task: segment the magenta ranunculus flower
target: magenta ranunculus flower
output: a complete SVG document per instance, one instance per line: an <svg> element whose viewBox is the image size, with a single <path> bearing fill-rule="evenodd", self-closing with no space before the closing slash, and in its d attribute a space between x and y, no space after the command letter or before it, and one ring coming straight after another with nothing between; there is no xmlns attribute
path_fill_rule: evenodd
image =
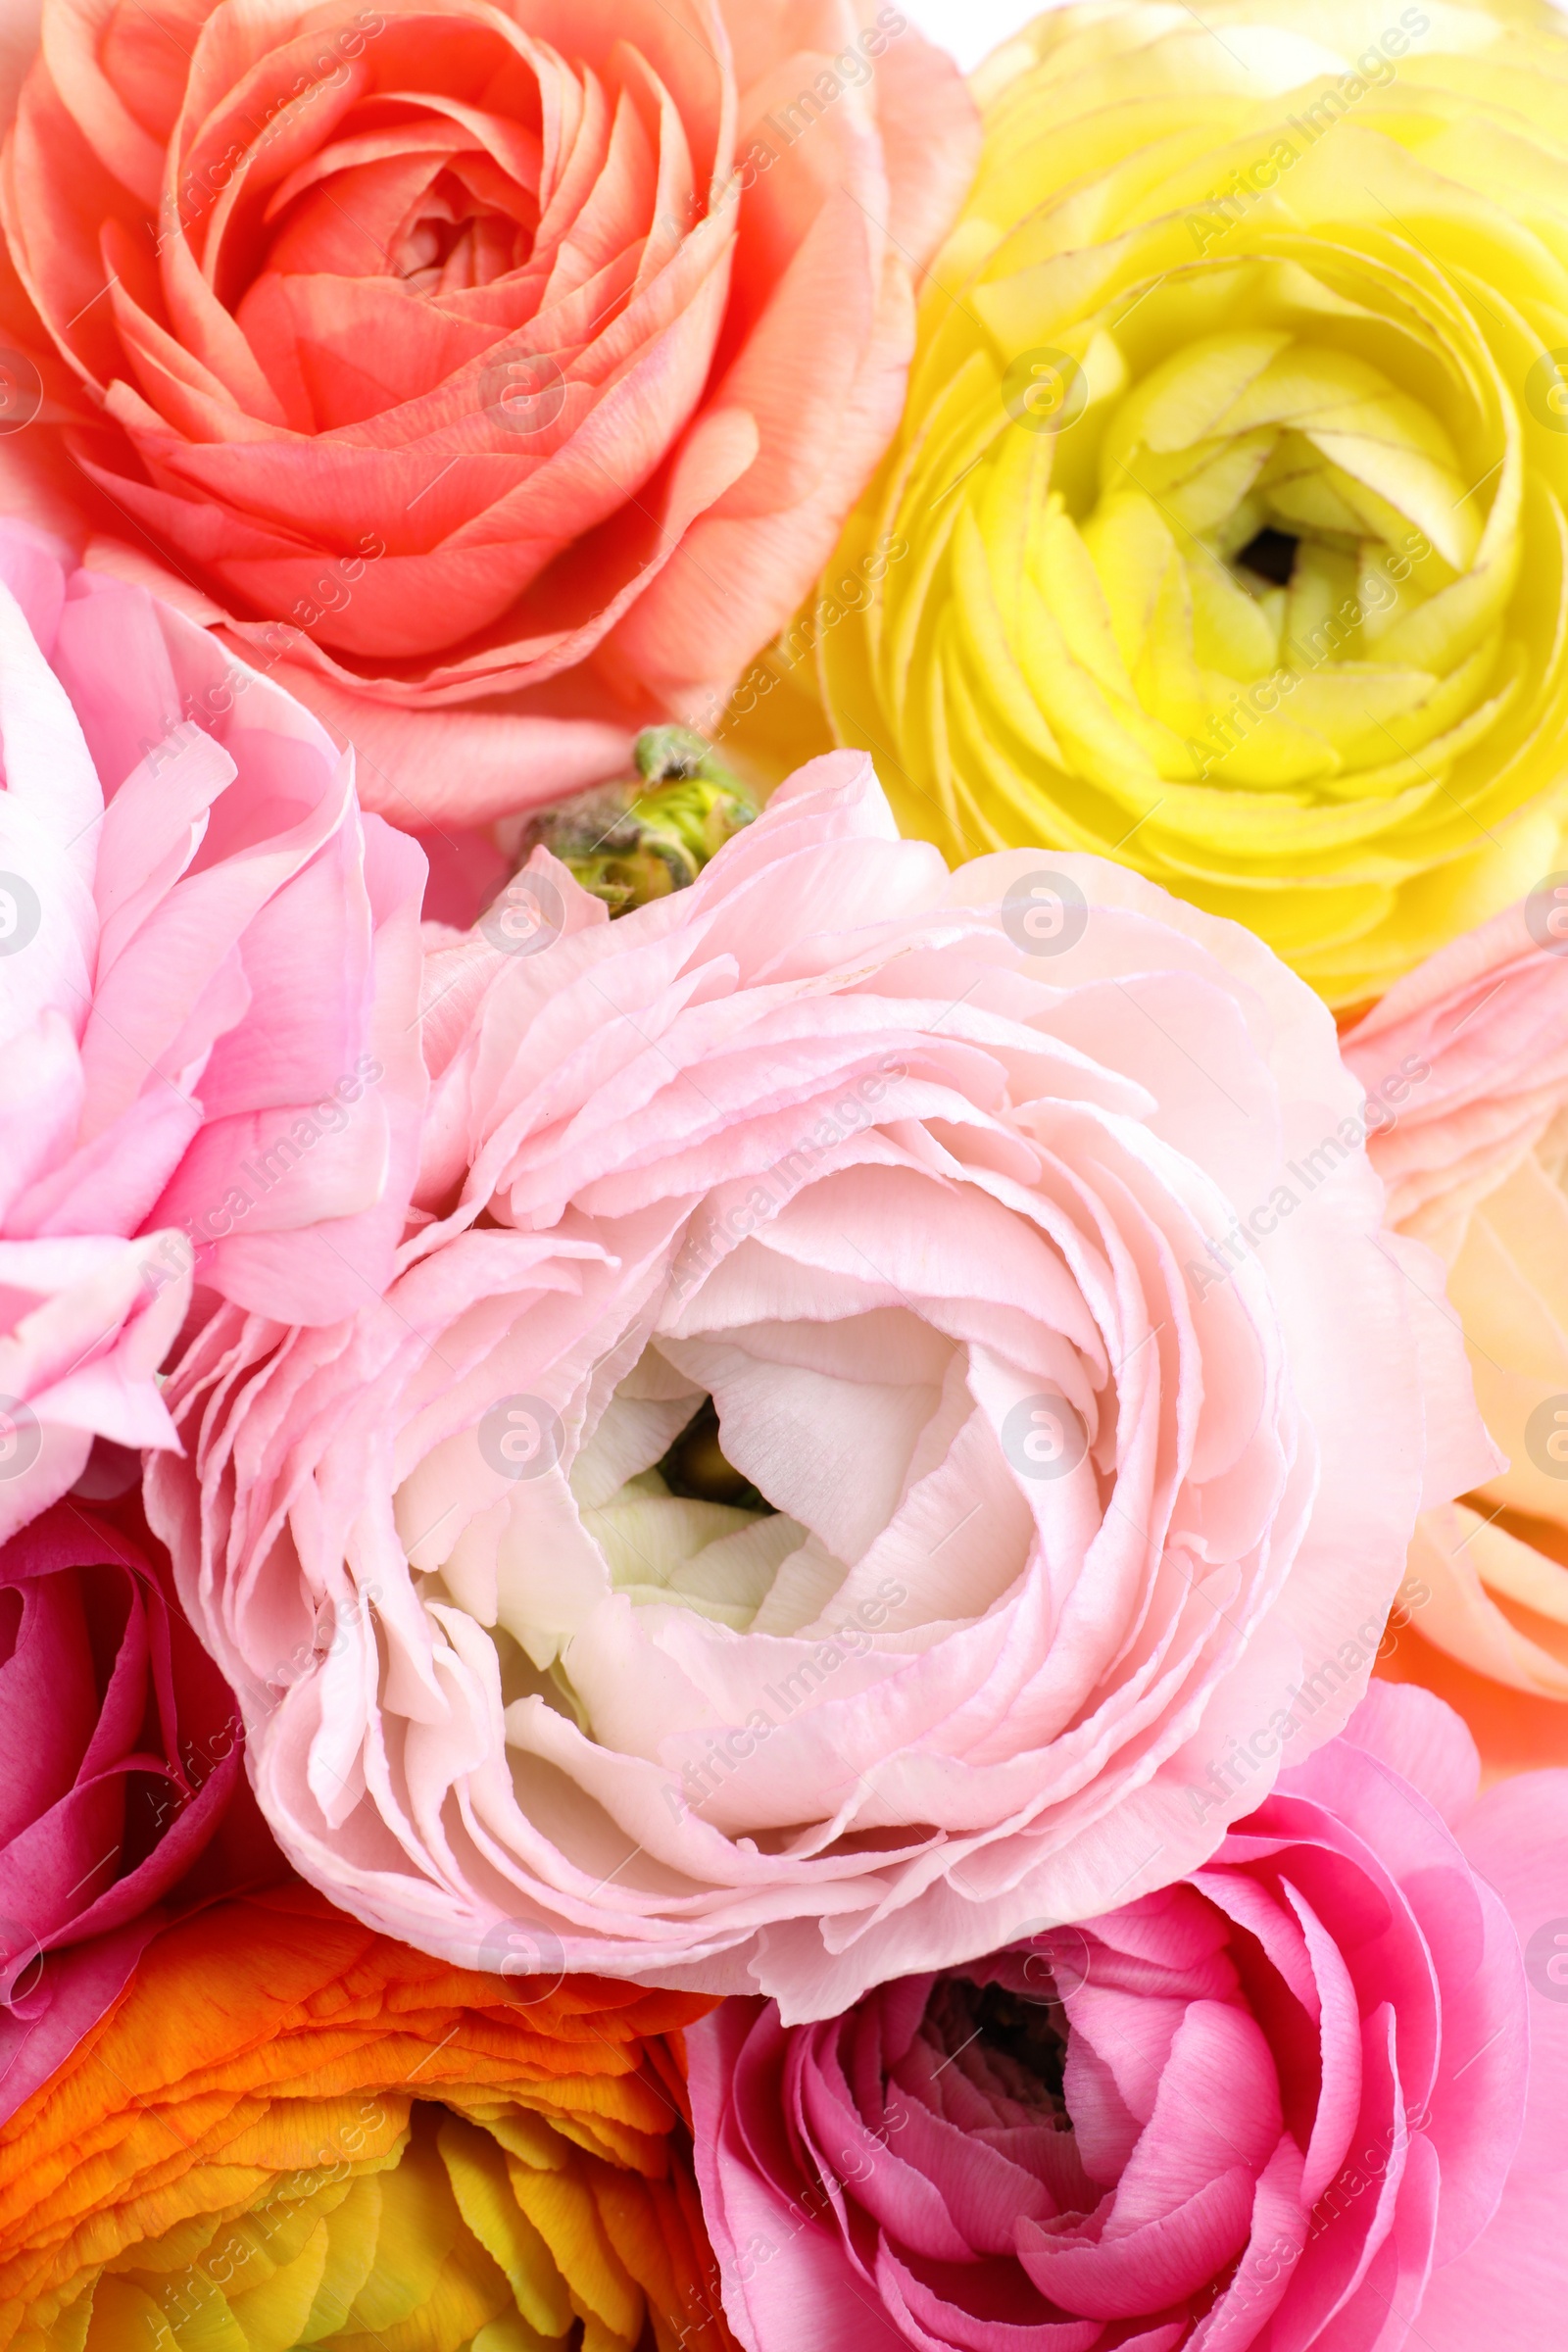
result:
<svg viewBox="0 0 1568 2352"><path fill-rule="evenodd" d="M130 1497L109 1517L64 1504L49 1510L0 1548L0 2122L11 2115L51 2073L119 1993L148 1938L179 1908L282 1867L251 1805L240 1769L242 1730L234 1699L174 1602L167 1560L147 1541Z"/></svg>
<svg viewBox="0 0 1568 2352"><path fill-rule="evenodd" d="M792 2016L828 2014L874 1982L986 1952L1034 1918L1086 1916L1192 1868L1279 1767L1340 1730L1363 1689L1419 1507L1492 1467L1435 1262L1381 1233L1382 1197L1328 1012L1256 940L1106 862L1009 852L951 873L930 846L899 839L867 760L841 753L802 770L690 888L613 922L541 851L475 934L430 956L424 1039L434 1085L413 1232L387 1298L324 1330L220 1311L174 1369L167 1397L189 1453L155 1463L148 1494L194 1622L259 1717L250 1761L265 1812L300 1869L367 1922L456 1959L491 1949L702 1989L772 1991ZM270 1707L273 1662L320 1629L348 1631ZM1292 1212L1272 1209L1301 1157L1318 1175ZM1238 1737L1252 1742L1247 1775L1222 1770Z"/></svg>
<svg viewBox="0 0 1568 2352"><path fill-rule="evenodd" d="M222 1297L305 1321L342 1317L388 1278L406 1213L425 1084L416 1034L423 855L386 824L359 813L351 765L316 720L276 687L227 659L211 636L136 588L72 567L63 548L25 525L0 524L0 1541L73 1486L96 1436L131 1448L174 1443L153 1375L180 1326L193 1278Z"/></svg>
<svg viewBox="0 0 1568 2352"><path fill-rule="evenodd" d="M790 2029L760 1999L730 2001L688 2033L700 2180L729 2320L750 2352L1466 2352L1562 2343L1561 2217L1568 2186L1568 2016L1560 1956L1568 1947L1568 1773L1539 1773L1497 1787L1477 1804L1477 1753L1459 1719L1428 1692L1375 1685L1343 1737L1282 1775L1272 1794L1189 1880L1074 1929L1012 1945L961 1970L910 1977L869 1993L839 2019Z"/></svg>

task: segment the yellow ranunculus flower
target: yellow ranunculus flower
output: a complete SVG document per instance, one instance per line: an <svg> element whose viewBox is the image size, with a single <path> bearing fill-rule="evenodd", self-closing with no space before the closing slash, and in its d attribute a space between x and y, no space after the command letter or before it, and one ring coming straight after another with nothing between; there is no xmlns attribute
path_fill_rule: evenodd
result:
<svg viewBox="0 0 1568 2352"><path fill-rule="evenodd" d="M906 549L859 611L821 601L809 622L835 733L877 754L904 825L956 856L1021 843L1114 854L1201 906L1248 922L1335 1004L1373 997L1440 943L1517 898L1558 859L1568 742L1568 30L1549 9L1371 0L1218 0L1204 9L1111 0L1051 13L994 57L978 78L987 133L980 176L928 286L905 424L823 581L854 575L868 549Z"/></svg>

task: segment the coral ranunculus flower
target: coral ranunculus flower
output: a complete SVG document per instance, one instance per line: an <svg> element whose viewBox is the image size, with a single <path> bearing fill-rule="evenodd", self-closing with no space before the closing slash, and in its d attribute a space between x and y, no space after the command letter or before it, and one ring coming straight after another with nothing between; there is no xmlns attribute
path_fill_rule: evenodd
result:
<svg viewBox="0 0 1568 2352"><path fill-rule="evenodd" d="M1568 2014L1556 1971L1568 1870L1568 1773L1529 1774L1476 1800L1477 1754L1458 1720L1428 1692L1377 1689L1341 1739L1293 1771L1186 1884L947 1974L902 1980L830 2022L786 2030L769 2004L728 2002L690 2037L700 2174L730 2318L750 2352L1469 2352L1562 2345L1561 2207L1568 2177Z"/></svg>
<svg viewBox="0 0 1568 2352"><path fill-rule="evenodd" d="M1503 4L1374 10L1350 0L1225 0L1200 14L1129 1L1047 14L982 71L987 142L979 181L933 271L904 427L823 582L851 574L866 551L907 542L878 597L828 628L819 653L837 738L881 752L902 824L961 855L1022 841L1117 856L1202 906L1249 923L1334 1004L1364 1003L1446 940L1516 900L1554 859L1568 766L1568 269L1562 189L1568 163L1568 34L1555 11Z"/></svg>
<svg viewBox="0 0 1568 2352"><path fill-rule="evenodd" d="M13 2352L139 2352L199 2343L237 2352L637 2352L649 2321L659 2352L724 2352L686 2138L679 2029L703 2011L701 2000L571 1979L507 1979L454 1971L371 1935L299 1887L218 1906L152 1944L122 2002L14 2119L0 2143L0 2344Z"/></svg>
<svg viewBox="0 0 1568 2352"><path fill-rule="evenodd" d="M486 816L618 770L633 727L733 672L783 621L819 567L897 422L913 340L912 274L951 221L974 162L974 110L953 65L879 0L335 0L201 1L150 14L138 0L46 0L40 47L0 170L0 216L19 275L80 392L79 463L105 494L96 520L145 575L150 539L199 618L222 621L245 658L284 663L288 682L387 772L387 812ZM23 468L48 461L36 430L13 454ZM487 719L453 710L489 697Z"/></svg>
<svg viewBox="0 0 1568 2352"><path fill-rule="evenodd" d="M1434 1259L1381 1229L1383 1202L1330 1014L1259 941L1103 860L1004 856L950 873L930 845L899 839L867 760L842 752L802 770L687 888L614 920L540 850L514 888L552 927L485 927L429 957L425 1032L433 1091L414 1229L391 1291L331 1331L220 1310L173 1368L166 1396L188 1450L152 1465L149 1509L175 1555L181 1600L255 1717L248 1759L263 1809L296 1866L360 1917L462 1960L510 1920L561 1941L570 1965L718 1991L773 1991L791 2016L829 2014L873 1981L972 1956L1041 1916L1077 1917L1177 1876L1211 1850L1224 1799L1191 1794L1239 1736L1276 1759L1323 1742L1361 1695L1419 1511L1493 1468ZM310 1662L280 1692L275 1661L294 1642Z"/></svg>

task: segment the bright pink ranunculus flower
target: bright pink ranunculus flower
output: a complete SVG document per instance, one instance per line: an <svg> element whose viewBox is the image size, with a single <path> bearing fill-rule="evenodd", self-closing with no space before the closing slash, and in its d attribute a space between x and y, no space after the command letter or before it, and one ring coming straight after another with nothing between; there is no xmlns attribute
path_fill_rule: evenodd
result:
<svg viewBox="0 0 1568 2352"><path fill-rule="evenodd" d="M212 637L136 588L70 566L62 548L26 526L0 525L0 1542L74 1484L96 1436L127 1448L175 1443L153 1376L179 1328L194 1281L220 1297L307 1320L339 1318L388 1278L407 1208L425 1085L416 1033L423 855L380 820L359 814L351 765L315 719L276 687L231 662Z"/></svg>
<svg viewBox="0 0 1568 2352"><path fill-rule="evenodd" d="M504 1948L664 1983L776 1991L795 2015L831 2012L871 1982L984 1952L1032 1917L1084 1915L1190 1868L1280 1765L1340 1729L1363 1689L1419 1507L1492 1467L1435 1264L1380 1231L1382 1200L1328 1011L1258 941L1106 862L1011 852L950 873L933 848L899 838L867 760L839 753L801 771L691 888L614 922L541 852L477 932L430 956L424 1036L434 1082L413 1233L387 1299L325 1331L217 1314L172 1374L168 1397L190 1456L155 1464L149 1493L189 1610L235 1686L260 1705L277 1654L328 1624L346 1636L258 1727L251 1761L263 1806L298 1867L364 1919L452 1956ZM1289 1214L1279 1204L1297 1161L1317 1170Z"/></svg>
<svg viewBox="0 0 1568 2352"><path fill-rule="evenodd" d="M284 1867L255 1811L240 1769L242 1727L233 1697L174 1602L167 1558L147 1539L133 1495L106 1513L60 1504L0 1546L0 2122L15 2112L114 2000L149 1937L175 1912L239 1885L280 1876Z"/></svg>
<svg viewBox="0 0 1568 2352"><path fill-rule="evenodd" d="M150 577L257 663L270 663L366 755L367 804L460 822L533 805L624 766L632 730L652 716L700 713L797 609L897 424L913 342L913 282L964 194L978 146L976 116L955 66L881 0L194 0L167 26L134 0L44 0L41 41L0 167L0 216L53 395L78 412L67 432L104 547L91 560ZM60 434L45 420L0 453L36 490L57 478Z"/></svg>
<svg viewBox="0 0 1568 2352"><path fill-rule="evenodd" d="M1568 1706L1568 883L1551 876L1525 901L1444 950L1404 979L1344 1040L1345 1058L1368 1091L1371 1158L1389 1186L1389 1222L1431 1245L1445 1263L1448 1298L1463 1323L1481 1410L1505 1462L1470 1494L1425 1515L1412 1545L1410 1564L1417 1632L1468 1671L1513 1690Z"/></svg>
<svg viewBox="0 0 1568 2352"><path fill-rule="evenodd" d="M1560 2216L1568 2176L1568 1773L1540 1773L1499 1786L1477 1804L1477 1754L1459 1720L1430 1693L1376 1685L1341 1738L1282 1775L1270 1797L1187 1881L1086 1923L1005 1947L961 1970L911 1977L873 1991L836 2020L789 2029L768 2002L732 2000L688 2033L699 2174L729 2318L747 2352L1456 2352L1563 2343Z"/></svg>

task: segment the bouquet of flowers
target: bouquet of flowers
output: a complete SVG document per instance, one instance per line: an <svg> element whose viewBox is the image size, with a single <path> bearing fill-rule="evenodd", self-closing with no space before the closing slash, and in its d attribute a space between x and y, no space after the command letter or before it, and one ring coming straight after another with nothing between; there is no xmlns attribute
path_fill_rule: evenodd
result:
<svg viewBox="0 0 1568 2352"><path fill-rule="evenodd" d="M1568 2352L1568 25L1539 0L1432 0L1387 21L1364 0L1079 0L1014 24L975 74L881 0L18 0L0 62L0 2352Z"/></svg>

